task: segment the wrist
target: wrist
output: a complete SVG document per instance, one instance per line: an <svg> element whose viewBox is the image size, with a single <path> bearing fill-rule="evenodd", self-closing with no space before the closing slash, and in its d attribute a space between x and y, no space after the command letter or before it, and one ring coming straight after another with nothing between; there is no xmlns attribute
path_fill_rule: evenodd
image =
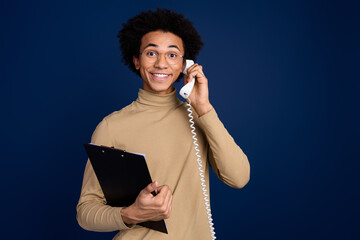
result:
<svg viewBox="0 0 360 240"><path fill-rule="evenodd" d="M129 227L132 225L139 223L134 216L134 212L131 206L127 207L125 207L120 210L120 213L124 223Z"/></svg>
<svg viewBox="0 0 360 240"><path fill-rule="evenodd" d="M204 115L213 109L213 107L208 101L208 103L200 105L195 107L194 105L194 108L195 110L198 115L198 117L200 117Z"/></svg>

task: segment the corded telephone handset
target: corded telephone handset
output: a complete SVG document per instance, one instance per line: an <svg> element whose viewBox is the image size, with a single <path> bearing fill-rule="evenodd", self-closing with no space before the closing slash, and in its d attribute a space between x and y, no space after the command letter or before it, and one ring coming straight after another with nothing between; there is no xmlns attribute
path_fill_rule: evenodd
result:
<svg viewBox="0 0 360 240"><path fill-rule="evenodd" d="M195 83L195 78L194 78L183 87L181 89L179 93L182 97L188 100L188 104L187 102L188 107L187 111L189 112L188 117L189 115L190 128L192 129L191 131L193 135L192 137L194 141L193 141L195 152L195 154L197 158L197 162L199 166L199 172L202 189L204 197L204 201L207 215L208 216L210 231L212 239L216 239L215 235L215 231L213 226L213 222L210 205L209 197L207 193L206 186L205 177L204 173L205 173L202 163L200 152L197 141L194 123L192 113L191 106L191 102L189 98ZM194 60L188 60L187 58L185 68L183 72L186 76L187 74L187 70L194 64Z"/></svg>
<svg viewBox="0 0 360 240"><path fill-rule="evenodd" d="M188 82L185 86L182 87L179 93L183 98L187 99L189 97L194 86L195 80L195 78L193 78L192 81ZM185 68L183 72L186 76L187 75L187 71L193 64L194 66L194 61L192 60L188 60L187 58Z"/></svg>

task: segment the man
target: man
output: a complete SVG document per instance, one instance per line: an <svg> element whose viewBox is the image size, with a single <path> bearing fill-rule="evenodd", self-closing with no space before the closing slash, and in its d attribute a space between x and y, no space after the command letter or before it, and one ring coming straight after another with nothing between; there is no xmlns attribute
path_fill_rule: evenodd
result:
<svg viewBox="0 0 360 240"><path fill-rule="evenodd" d="M153 182L140 192L135 202L131 206L113 207L107 205L102 191L89 161L86 166L81 194L77 209L77 220L84 229L95 231L110 231L121 230L113 239L211 239L211 234L209 228L208 215L205 208L202 188L187 113L186 104L178 99L173 83L183 76L182 72L185 66L185 59L195 59L203 44L199 35L190 22L182 15L166 9L158 9L141 13L128 21L119 34L121 48L124 62L143 79L143 89L139 89L138 99L124 108L107 116L97 127L92 137L92 143L145 154L147 163ZM189 99L194 110L194 119L201 158L203 159L204 172L208 193L209 164L221 180L232 187L241 188L249 181L250 167L246 156L223 126L209 100L208 83L201 65L195 64L187 70L188 76L184 76L184 84L196 77L195 85ZM156 221L166 219L168 234L159 232L142 227L136 224L145 221ZM151 195L153 191L158 192L156 196Z"/></svg>

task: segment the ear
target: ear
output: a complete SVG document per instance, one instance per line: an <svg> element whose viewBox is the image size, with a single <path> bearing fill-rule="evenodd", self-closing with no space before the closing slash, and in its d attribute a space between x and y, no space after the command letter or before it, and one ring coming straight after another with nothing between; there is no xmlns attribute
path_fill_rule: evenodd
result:
<svg viewBox="0 0 360 240"><path fill-rule="evenodd" d="M133 57L133 62L136 69L137 70L141 69L140 68L140 63L139 58L138 58L134 56Z"/></svg>
<svg viewBox="0 0 360 240"><path fill-rule="evenodd" d="M184 59L183 58L182 65L183 63L182 68L182 73L183 73L186 67L186 60Z"/></svg>

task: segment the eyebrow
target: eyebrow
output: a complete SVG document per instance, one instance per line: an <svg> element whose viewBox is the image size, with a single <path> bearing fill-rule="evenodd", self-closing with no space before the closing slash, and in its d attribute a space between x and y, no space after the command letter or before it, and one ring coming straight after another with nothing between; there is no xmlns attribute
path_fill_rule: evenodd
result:
<svg viewBox="0 0 360 240"><path fill-rule="evenodd" d="M156 48L160 46L157 45L152 43L149 43L144 49L144 50L149 47L156 47ZM175 48L179 50L181 53L181 51L178 46L174 45L169 45L168 48Z"/></svg>

